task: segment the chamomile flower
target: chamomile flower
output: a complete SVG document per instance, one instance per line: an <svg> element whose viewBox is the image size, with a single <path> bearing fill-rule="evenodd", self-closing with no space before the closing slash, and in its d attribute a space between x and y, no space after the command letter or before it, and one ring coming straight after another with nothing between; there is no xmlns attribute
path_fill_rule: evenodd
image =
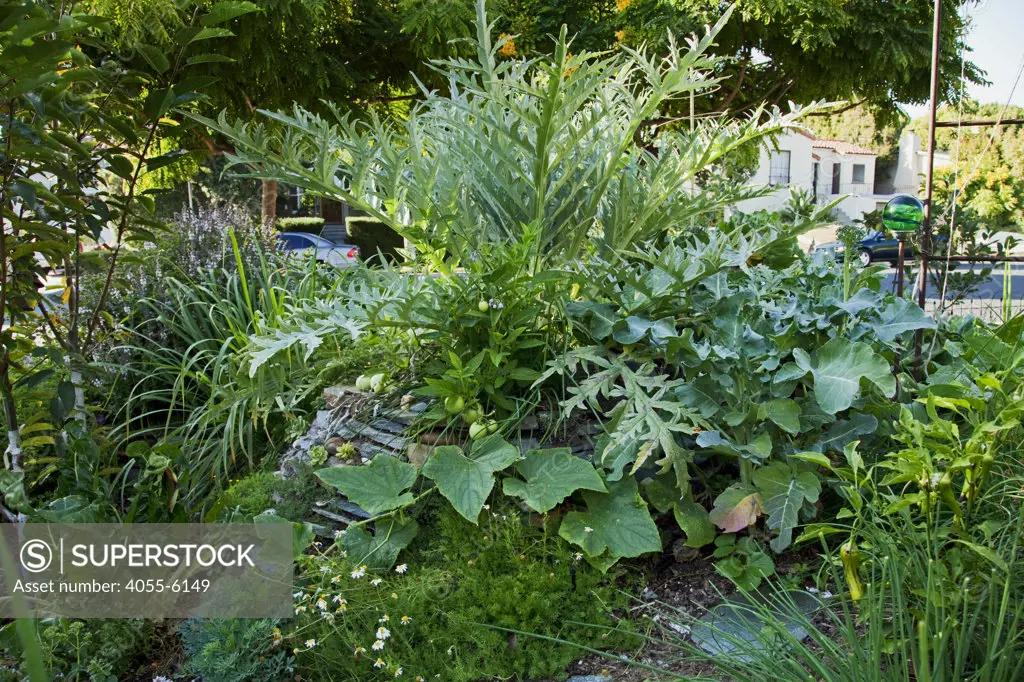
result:
<svg viewBox="0 0 1024 682"><path fill-rule="evenodd" d="M334 536L336 539L340 538L344 536L346 532L345 530L335 530L334 532Z"/></svg>
<svg viewBox="0 0 1024 682"><path fill-rule="evenodd" d="M390 618L387 614L385 614L379 619L379 623L385 623L389 622Z"/></svg>
<svg viewBox="0 0 1024 682"><path fill-rule="evenodd" d="M341 576L333 576L330 581L332 584L336 584L340 582L341 580Z"/></svg>
<svg viewBox="0 0 1024 682"><path fill-rule="evenodd" d="M271 639L271 643L272 647L277 647L282 643L283 639L281 632L279 628L274 628Z"/></svg>
<svg viewBox="0 0 1024 682"><path fill-rule="evenodd" d="M303 591L299 591L292 594L293 599L298 599L302 597L303 595Z"/></svg>
<svg viewBox="0 0 1024 682"><path fill-rule="evenodd" d="M394 677L399 677L404 674L403 673L403 669L400 667L394 670Z"/></svg>
<svg viewBox="0 0 1024 682"><path fill-rule="evenodd" d="M384 648L385 644L383 640L378 639L374 641L371 647L374 651L378 651Z"/></svg>
<svg viewBox="0 0 1024 682"><path fill-rule="evenodd" d="M336 603L341 604L347 603L345 599L344 600L342 596L343 595L339 594L334 596L332 601Z"/></svg>
<svg viewBox="0 0 1024 682"><path fill-rule="evenodd" d="M380 585L383 581L381 578L376 578L372 580L371 581L371 585L375 587Z"/></svg>
<svg viewBox="0 0 1024 682"><path fill-rule="evenodd" d="M361 654L366 652L365 648L360 646L356 646L354 649L354 656L358 658Z"/></svg>
<svg viewBox="0 0 1024 682"><path fill-rule="evenodd" d="M305 606L300 605L300 606L295 607L295 614L297 615L307 610Z"/></svg>
<svg viewBox="0 0 1024 682"><path fill-rule="evenodd" d="M329 622L332 622L335 618L334 614L332 613L324 613L323 615L323 619Z"/></svg>
<svg viewBox="0 0 1024 682"><path fill-rule="evenodd" d="M423 677L418 675L415 679L414 677L415 682L425 682Z"/></svg>
<svg viewBox="0 0 1024 682"><path fill-rule="evenodd" d="M389 596L393 599L397 600L398 598L398 597L397 593L394 593L394 592Z"/></svg>
<svg viewBox="0 0 1024 682"><path fill-rule="evenodd" d="M403 574L407 572L408 568L407 564L402 563L394 568L396 569L394 569L396 573Z"/></svg>
<svg viewBox="0 0 1024 682"><path fill-rule="evenodd" d="M317 608L321 610L321 611L326 610L326 609L328 605L326 601L326 600L321 597L316 603Z"/></svg>
<svg viewBox="0 0 1024 682"><path fill-rule="evenodd" d="M483 507L484 510L490 510L490 505L488 504L484 504Z"/></svg>
<svg viewBox="0 0 1024 682"><path fill-rule="evenodd" d="M361 578L365 575L366 571L366 566L361 566L353 571L351 571L350 575L353 579L357 579Z"/></svg>
<svg viewBox="0 0 1024 682"><path fill-rule="evenodd" d="M377 629L376 634L377 639L384 640L390 637L391 635L390 631L386 627L382 626Z"/></svg>
<svg viewBox="0 0 1024 682"><path fill-rule="evenodd" d="M412 619L408 616L403 615L400 620L402 625L407 625L412 622Z"/></svg>
<svg viewBox="0 0 1024 682"><path fill-rule="evenodd" d="M584 528L584 532L588 533L592 533L594 529L592 527L586 526Z"/></svg>
<svg viewBox="0 0 1024 682"><path fill-rule="evenodd" d="M573 554L573 561L576 562L580 561L584 556L583 553L577 553Z"/></svg>
<svg viewBox="0 0 1024 682"><path fill-rule="evenodd" d="M311 639L306 640L305 645L307 649L315 647L317 643L316 640L311 638Z"/></svg>
<svg viewBox="0 0 1024 682"><path fill-rule="evenodd" d="M385 663L382 658L379 658L375 661L374 666L376 668L380 668L384 667Z"/></svg>

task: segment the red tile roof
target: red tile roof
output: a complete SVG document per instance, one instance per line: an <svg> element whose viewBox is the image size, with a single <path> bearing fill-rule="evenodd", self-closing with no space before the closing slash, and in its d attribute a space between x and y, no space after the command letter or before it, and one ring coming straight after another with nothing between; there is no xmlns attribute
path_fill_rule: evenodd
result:
<svg viewBox="0 0 1024 682"><path fill-rule="evenodd" d="M834 139L817 139L812 142L812 147L816 148L829 149L839 154L877 155L875 152L846 141Z"/></svg>

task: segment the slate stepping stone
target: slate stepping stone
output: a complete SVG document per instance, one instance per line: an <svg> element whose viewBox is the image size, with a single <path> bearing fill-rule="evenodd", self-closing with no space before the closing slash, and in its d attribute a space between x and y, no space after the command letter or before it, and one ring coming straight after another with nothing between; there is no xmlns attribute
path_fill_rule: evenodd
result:
<svg viewBox="0 0 1024 682"><path fill-rule="evenodd" d="M761 651L771 646L778 646L779 642L770 642L762 633L765 627L764 615L768 615L781 622L793 637L803 641L810 633L795 618L794 607L807 616L822 608L822 602L812 594L801 590L790 590L784 598L769 601L758 595L752 597L742 594L733 597L713 608L693 625L690 634L692 640L704 650L714 655L729 655L740 661L750 661L754 657L737 649Z"/></svg>

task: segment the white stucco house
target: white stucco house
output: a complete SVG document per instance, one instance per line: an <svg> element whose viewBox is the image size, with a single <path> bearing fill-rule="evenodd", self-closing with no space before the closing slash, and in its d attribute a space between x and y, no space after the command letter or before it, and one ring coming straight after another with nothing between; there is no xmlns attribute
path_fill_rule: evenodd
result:
<svg viewBox="0 0 1024 682"><path fill-rule="evenodd" d="M761 210L776 211L781 209L789 197L791 188L799 187L815 196L819 203L828 203L841 198L835 215L840 222L849 223L862 217L864 213L881 208L896 194L917 195L927 163L927 152L922 150L921 139L913 133L907 133L901 138L895 168L876 169L877 154L869 149L841 140L816 138L805 132L792 132L780 137L775 147L762 148L758 167L750 182L754 185L773 187L771 193L763 197L741 202L735 207L743 213ZM936 167L949 163L948 153L937 152Z"/></svg>

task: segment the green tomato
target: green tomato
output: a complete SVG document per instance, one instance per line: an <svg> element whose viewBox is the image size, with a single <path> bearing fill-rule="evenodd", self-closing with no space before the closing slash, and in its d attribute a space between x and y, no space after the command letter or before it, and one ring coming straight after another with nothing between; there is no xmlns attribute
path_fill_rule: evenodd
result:
<svg viewBox="0 0 1024 682"><path fill-rule="evenodd" d="M485 434L487 430L486 425L481 422L477 422L470 425L469 431L469 435L471 439L475 439L481 435Z"/></svg>
<svg viewBox="0 0 1024 682"><path fill-rule="evenodd" d="M494 421L489 421L486 426L488 434L495 434L498 430L498 424Z"/></svg>
<svg viewBox="0 0 1024 682"><path fill-rule="evenodd" d="M453 415L461 413L463 410L465 405L464 400L461 396L451 396L445 399L444 404L445 411L449 414Z"/></svg>
<svg viewBox="0 0 1024 682"><path fill-rule="evenodd" d="M488 312L489 308L489 305L487 301L481 299L478 303L478 310L482 313Z"/></svg>
<svg viewBox="0 0 1024 682"><path fill-rule="evenodd" d="M479 410L475 408L469 408L462 413L462 417L464 421L468 424L472 425L480 419L481 415Z"/></svg>
<svg viewBox="0 0 1024 682"><path fill-rule="evenodd" d="M365 375L361 375L356 379L355 386L358 391L366 391L371 389L371 378Z"/></svg>
<svg viewBox="0 0 1024 682"><path fill-rule="evenodd" d="M376 393L380 393L385 387L384 379L385 375L381 372L370 377L370 388Z"/></svg>

